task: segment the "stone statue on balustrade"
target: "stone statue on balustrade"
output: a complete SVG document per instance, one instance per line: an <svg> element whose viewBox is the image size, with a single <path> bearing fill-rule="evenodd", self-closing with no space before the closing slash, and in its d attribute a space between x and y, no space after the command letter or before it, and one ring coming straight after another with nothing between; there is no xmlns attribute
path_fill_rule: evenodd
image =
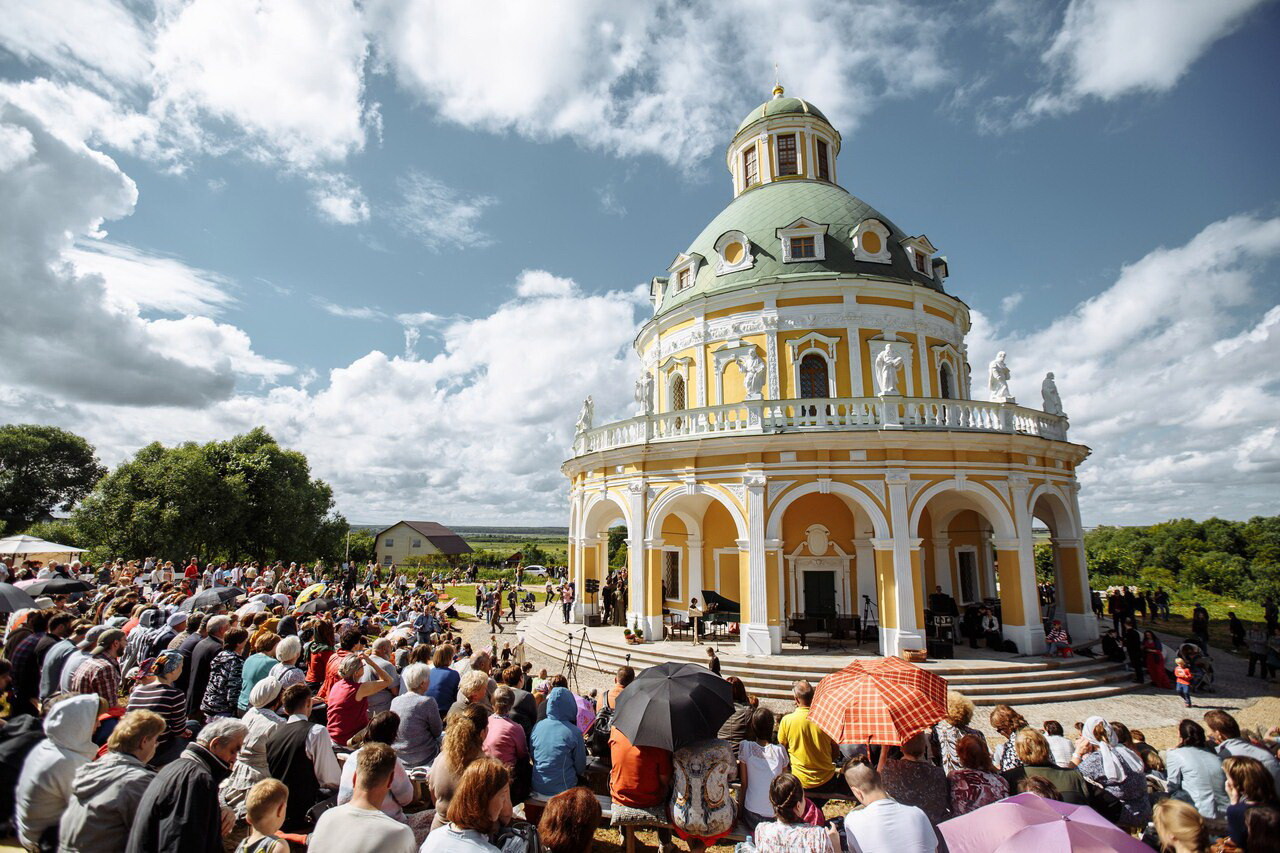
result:
<svg viewBox="0 0 1280 853"><path fill-rule="evenodd" d="M1048 372L1043 380L1041 389L1042 395L1042 408L1045 413L1053 415L1066 416L1062 403L1052 372Z"/></svg>
<svg viewBox="0 0 1280 853"><path fill-rule="evenodd" d="M874 374L876 381L878 396L901 395L898 379L899 371L905 366L905 360L891 343L880 350L874 362Z"/></svg>
<svg viewBox="0 0 1280 853"><path fill-rule="evenodd" d="M592 396L589 395L584 401L576 426L576 433L582 433L591 429L594 415L594 404Z"/></svg>
<svg viewBox="0 0 1280 853"><path fill-rule="evenodd" d="M1012 403L1016 400L1010 392L1009 383L1011 373L1005 362L1006 353L1002 350L989 365L989 373L988 384L990 393L989 398L991 402Z"/></svg>
<svg viewBox="0 0 1280 853"><path fill-rule="evenodd" d="M635 384L634 398L637 406L636 416L644 416L652 413L653 409L654 381L652 375L646 370L637 380Z"/></svg>
<svg viewBox="0 0 1280 853"><path fill-rule="evenodd" d="M763 398L763 386L765 378L765 362L753 349L737 357L736 362L742 374L746 400L759 400Z"/></svg>

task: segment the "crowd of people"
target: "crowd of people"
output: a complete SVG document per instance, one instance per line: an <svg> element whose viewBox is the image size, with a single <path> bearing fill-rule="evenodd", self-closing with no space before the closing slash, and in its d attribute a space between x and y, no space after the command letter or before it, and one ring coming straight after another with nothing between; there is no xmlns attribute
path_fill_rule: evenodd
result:
<svg viewBox="0 0 1280 853"><path fill-rule="evenodd" d="M298 606L297 595L325 574L314 566L197 566L181 568L155 562L39 568L43 577L89 577L87 592L54 596L7 617L0 673L8 717L0 733L0 813L24 848L34 851L236 851L252 853L399 851L587 851L606 811L613 824L655 827L665 848L677 833L692 850L744 834L743 848L765 851L932 851L939 848L939 824L1020 791L1093 807L1123 829L1154 832L1176 850L1272 850L1280 822L1276 741L1246 737L1232 716L1216 709L1181 723L1179 746L1161 754L1121 723L1091 716L1068 733L1054 720L1034 729L1013 707L997 706L988 720L1000 743L994 751L973 724L973 704L952 692L945 719L895 747L837 746L808 716L813 686L796 682L793 710L780 716L754 699L741 679L726 678L734 709L716 735L672 750L633 745L612 720L620 698L637 673L623 666L602 695L574 693L565 676L520 663L510 645L474 649L457 634L456 612L432 585L378 580L345 588L348 575L337 576L321 607ZM480 586L479 613L510 616L517 587ZM840 819L827 818L822 807L833 799L858 805ZM552 581L544 605L565 607L565 587ZM4 566L14 580L35 579L33 568Z"/></svg>

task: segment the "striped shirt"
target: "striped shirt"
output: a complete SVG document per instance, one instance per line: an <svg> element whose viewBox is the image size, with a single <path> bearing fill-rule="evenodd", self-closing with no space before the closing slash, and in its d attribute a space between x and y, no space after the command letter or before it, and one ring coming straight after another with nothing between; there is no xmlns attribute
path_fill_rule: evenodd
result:
<svg viewBox="0 0 1280 853"><path fill-rule="evenodd" d="M161 716L166 722L166 728L158 743L163 746L184 735L187 725L186 698L184 692L169 684L154 682L134 689L129 696L127 711L146 710L154 712Z"/></svg>

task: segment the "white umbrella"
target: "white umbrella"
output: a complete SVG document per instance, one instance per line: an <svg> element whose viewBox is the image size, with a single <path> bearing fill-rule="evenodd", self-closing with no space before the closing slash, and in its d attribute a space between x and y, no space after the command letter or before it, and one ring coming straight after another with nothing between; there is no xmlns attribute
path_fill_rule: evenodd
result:
<svg viewBox="0 0 1280 853"><path fill-rule="evenodd" d="M0 554L22 555L31 554L51 554L55 553L76 554L82 553L85 549L51 542L35 537L24 534L0 538Z"/></svg>

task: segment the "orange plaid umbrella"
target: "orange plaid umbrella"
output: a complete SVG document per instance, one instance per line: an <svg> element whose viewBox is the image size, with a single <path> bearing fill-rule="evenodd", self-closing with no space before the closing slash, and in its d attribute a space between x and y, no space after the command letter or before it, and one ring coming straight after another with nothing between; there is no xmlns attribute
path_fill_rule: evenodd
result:
<svg viewBox="0 0 1280 853"><path fill-rule="evenodd" d="M808 718L838 743L897 745L943 718L946 711L946 681L939 676L897 658L856 659L844 668L822 679L817 685Z"/></svg>

